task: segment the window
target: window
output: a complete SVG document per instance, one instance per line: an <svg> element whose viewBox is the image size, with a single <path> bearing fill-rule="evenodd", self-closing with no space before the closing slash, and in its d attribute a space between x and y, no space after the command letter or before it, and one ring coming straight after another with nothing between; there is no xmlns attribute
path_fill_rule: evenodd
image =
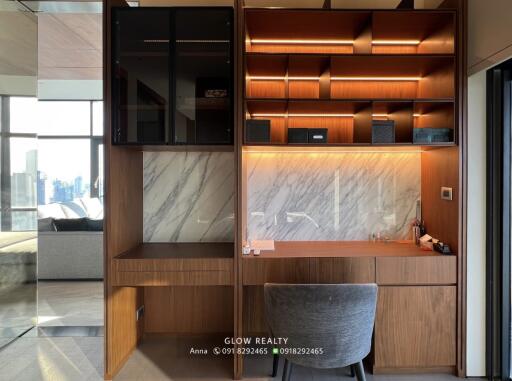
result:
<svg viewBox="0 0 512 381"><path fill-rule="evenodd" d="M38 130L39 146L38 205L60 202L72 201L77 198L102 197L104 192L99 188L103 183L102 172L100 165L98 150L102 142L103 128L103 102L97 101L39 101L38 106L39 122L40 126Z"/></svg>
<svg viewBox="0 0 512 381"><path fill-rule="evenodd" d="M1 112L0 125L0 179L2 192L0 200L1 206L0 222L1 221L1 232L16 231L30 231L37 230L36 210L37 206L37 189L36 185L37 171L37 142L35 133L37 118L37 99L28 97L0 97Z"/></svg>
<svg viewBox="0 0 512 381"><path fill-rule="evenodd" d="M103 197L103 137L103 101L39 101L35 98L0 96L0 178L2 190L0 200L1 208L0 213L1 231L18 231L37 230L37 206L55 202L71 201L77 198Z"/></svg>

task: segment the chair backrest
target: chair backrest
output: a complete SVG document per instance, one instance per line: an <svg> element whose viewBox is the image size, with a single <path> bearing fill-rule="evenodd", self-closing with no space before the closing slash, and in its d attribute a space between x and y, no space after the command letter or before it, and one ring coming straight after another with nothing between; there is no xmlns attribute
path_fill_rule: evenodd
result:
<svg viewBox="0 0 512 381"><path fill-rule="evenodd" d="M377 296L377 285L373 284L265 284L264 288L265 306L267 323L274 338L288 338L288 343L282 347L285 352L283 356L293 362L305 366L317 368L334 368L347 366L361 361L370 351L375 315Z"/></svg>

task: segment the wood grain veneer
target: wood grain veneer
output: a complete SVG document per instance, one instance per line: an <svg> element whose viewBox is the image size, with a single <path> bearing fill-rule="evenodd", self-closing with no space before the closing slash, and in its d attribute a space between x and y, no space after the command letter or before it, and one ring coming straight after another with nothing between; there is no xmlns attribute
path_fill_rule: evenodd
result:
<svg viewBox="0 0 512 381"><path fill-rule="evenodd" d="M375 258L369 257L362 258L310 258L310 283L360 283L375 283Z"/></svg>
<svg viewBox="0 0 512 381"><path fill-rule="evenodd" d="M459 228L459 155L458 147L448 147L423 152L421 156L421 165L422 179L428 179L428 181L423 180L421 186L422 204L422 216L429 234L434 237L449 245L453 252L458 252ZM441 199L441 187L452 187L453 200L449 201Z"/></svg>
<svg viewBox="0 0 512 381"><path fill-rule="evenodd" d="M139 288L114 287L113 276L114 268L112 260L117 255L138 245L142 240L142 191L143 187L142 174L142 153L111 146L111 113L110 80L111 76L110 57L110 47L111 39L110 34L111 6L128 6L124 1L110 0L104 3L103 31L104 35L103 42L105 77L103 92L104 99L105 179L105 224L104 239L105 299L105 366L104 375L106 379L111 379L122 366L135 347L143 332L142 319L138 323L135 318L135 312L138 307L143 304L143 294Z"/></svg>
<svg viewBox="0 0 512 381"><path fill-rule="evenodd" d="M438 284L445 285L456 284L457 280L457 257L451 255L441 256L423 257L410 257L400 258L392 257L384 258L380 257L376 258L376 280L379 285L417 285Z"/></svg>
<svg viewBox="0 0 512 381"><path fill-rule="evenodd" d="M234 247L233 243L144 243L113 259L114 266L113 283L118 286L147 286L194 285L198 286L215 285L233 285L233 263Z"/></svg>
<svg viewBox="0 0 512 381"><path fill-rule="evenodd" d="M292 258L341 257L378 257L382 256L391 257L406 257L429 256L437 257L441 254L431 251L424 251L409 241L405 241L402 243L393 241L386 243L381 242L377 243L373 243L365 241L275 241L275 251L262 251L259 256L249 255L244 257L244 262L257 261L264 259Z"/></svg>
<svg viewBox="0 0 512 381"><path fill-rule="evenodd" d="M262 258L254 261L243 261L243 285L261 285L267 282L280 283L309 283L309 258L276 259Z"/></svg>
<svg viewBox="0 0 512 381"><path fill-rule="evenodd" d="M456 362L456 286L449 286L387 287L383 286L379 288L377 311L374 336L374 373L382 372L387 368L403 368L407 369L449 367L455 366Z"/></svg>
<svg viewBox="0 0 512 381"><path fill-rule="evenodd" d="M227 333L231 334L233 330L233 286L187 287L148 287L144 289L144 297L146 313L144 325L145 333L188 334Z"/></svg>

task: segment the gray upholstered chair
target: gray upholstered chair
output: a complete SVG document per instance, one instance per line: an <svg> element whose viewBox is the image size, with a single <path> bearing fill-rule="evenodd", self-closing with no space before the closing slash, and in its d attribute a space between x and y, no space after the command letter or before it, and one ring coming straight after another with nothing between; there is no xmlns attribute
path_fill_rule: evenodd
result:
<svg viewBox="0 0 512 381"><path fill-rule="evenodd" d="M323 348L323 354L302 354L282 353L285 360L283 375L283 381L289 381L293 364L316 368L338 368L352 366L359 381L365 381L364 370L362 361L370 352L375 315L377 295L377 285L373 284L354 285L350 284L265 284L264 291L266 319L272 336L279 338L288 338L288 343L281 348Z"/></svg>

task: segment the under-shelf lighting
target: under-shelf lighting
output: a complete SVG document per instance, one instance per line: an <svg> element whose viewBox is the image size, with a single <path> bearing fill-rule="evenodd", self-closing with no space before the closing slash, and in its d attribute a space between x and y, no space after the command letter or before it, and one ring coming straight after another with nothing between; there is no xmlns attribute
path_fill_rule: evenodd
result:
<svg viewBox="0 0 512 381"><path fill-rule="evenodd" d="M388 117L389 115L390 114L380 113L375 113L371 115L374 117ZM421 115L422 114L415 113L414 112L413 117L420 117Z"/></svg>
<svg viewBox="0 0 512 381"><path fill-rule="evenodd" d="M353 115L355 114L341 113L324 113L326 114L318 113L255 113L250 115L252 116L250 117L287 117L285 116L292 117L341 117L339 118L348 117L346 118L355 116Z"/></svg>
<svg viewBox="0 0 512 381"><path fill-rule="evenodd" d="M335 77L331 77L331 80L338 81L417 81L421 80L421 77L409 77L404 76L404 77L400 76L396 77L376 76L363 76L359 77L343 76L344 77L337 76L333 76Z"/></svg>
<svg viewBox="0 0 512 381"><path fill-rule="evenodd" d="M417 81L421 80L421 77L405 77L399 76L394 77L378 76L363 76L359 77L343 76L334 76L330 78L333 81ZM250 76L246 77L250 80L259 81L281 81L286 79L290 80L305 81L316 81L320 80L320 77L308 76L291 76L287 77L283 76Z"/></svg>
<svg viewBox="0 0 512 381"><path fill-rule="evenodd" d="M419 40L373 40L371 45L418 45L422 42Z"/></svg>
<svg viewBox="0 0 512 381"><path fill-rule="evenodd" d="M295 45L354 45L354 40L332 39L251 39L251 44L272 44Z"/></svg>
<svg viewBox="0 0 512 381"><path fill-rule="evenodd" d="M249 115L252 117L287 117L285 116L292 117L343 117L354 117L356 114L342 113L253 113ZM374 113L371 117L388 117L390 114L380 113ZM420 117L421 114L414 113L412 117Z"/></svg>

